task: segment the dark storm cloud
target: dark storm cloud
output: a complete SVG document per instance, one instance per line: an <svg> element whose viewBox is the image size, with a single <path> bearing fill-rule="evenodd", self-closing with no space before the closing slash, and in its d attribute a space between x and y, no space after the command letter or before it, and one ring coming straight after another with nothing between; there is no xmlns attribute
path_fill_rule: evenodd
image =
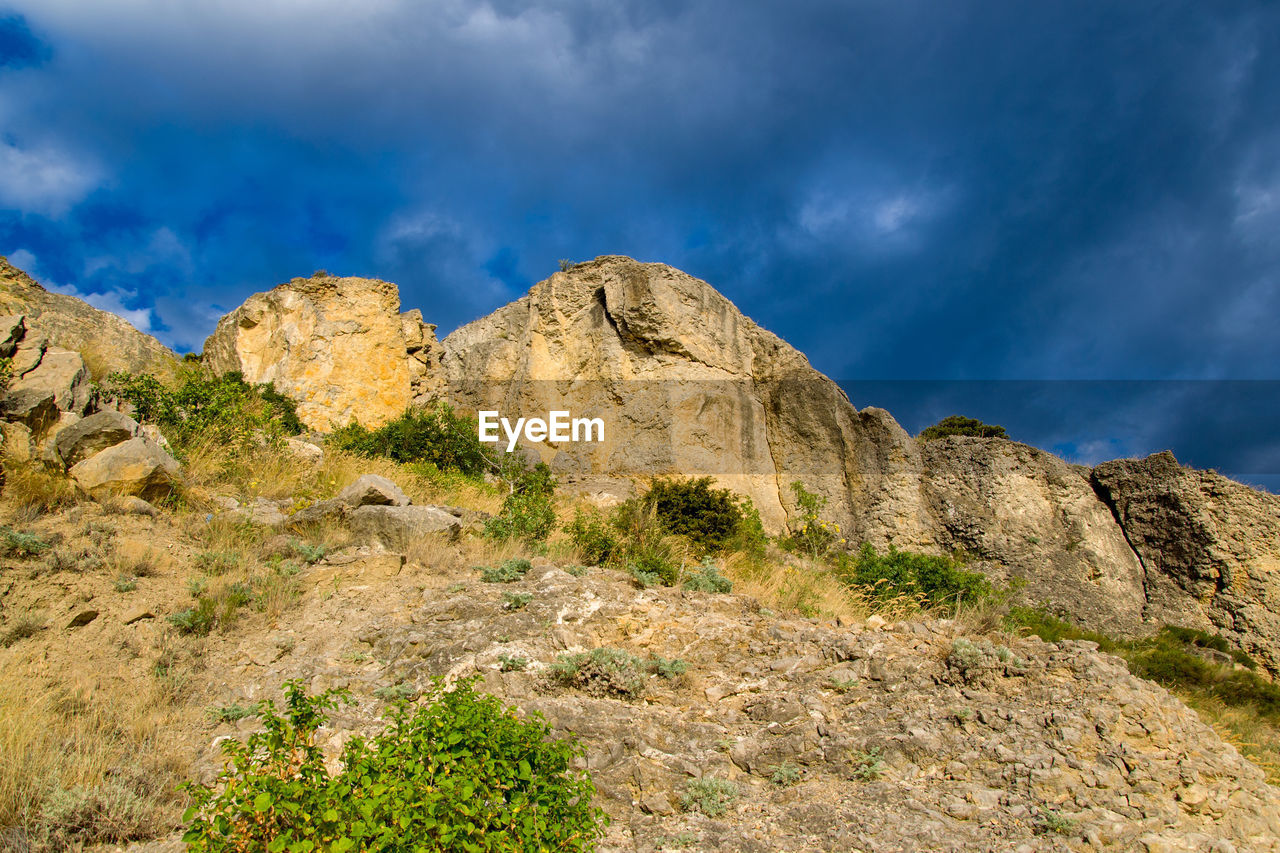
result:
<svg viewBox="0 0 1280 853"><path fill-rule="evenodd" d="M1068 2L565 2L336 3L229 2L182 8L157 0L112 5L32 0L0 19L0 88L0 252L20 252L46 281L145 313L166 342L198 350L216 315L255 291L315 269L388 278L444 332L500 305L555 269L556 260L614 253L667 262L707 279L832 376L860 379L1271 379L1279 359L1280 183L1280 8L1268 3ZM1148 414L1101 430L1101 415L1025 437L1061 449L1193 441L1194 408L1136 396ZM1214 446L1269 444L1259 409L1249 407Z"/></svg>

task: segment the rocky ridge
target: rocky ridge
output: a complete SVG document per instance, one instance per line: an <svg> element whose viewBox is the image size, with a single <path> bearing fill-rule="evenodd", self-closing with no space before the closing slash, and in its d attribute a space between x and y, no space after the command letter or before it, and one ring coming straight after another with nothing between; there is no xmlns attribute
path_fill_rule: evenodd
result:
<svg viewBox="0 0 1280 853"><path fill-rule="evenodd" d="M0 315L22 315L33 340L43 339L47 344L79 353L87 359L95 380L115 371L146 372L165 378L173 375L177 362L175 354L153 337L140 331L123 319L111 313L94 308L78 298L48 291L21 270L10 264L6 258L0 257Z"/></svg>

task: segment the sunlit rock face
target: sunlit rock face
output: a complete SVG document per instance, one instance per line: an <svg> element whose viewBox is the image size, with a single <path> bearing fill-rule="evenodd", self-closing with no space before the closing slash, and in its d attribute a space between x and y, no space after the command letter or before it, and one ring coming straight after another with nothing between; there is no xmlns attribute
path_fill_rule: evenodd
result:
<svg viewBox="0 0 1280 853"><path fill-rule="evenodd" d="M321 276L292 280L264 293L256 294L221 320L204 347L204 363L216 372L239 370L250 383L272 382L278 390L298 400L298 417L308 426L321 431L356 420L367 426L377 426L395 417L415 402L424 402L438 372L428 368L439 356L433 327L422 323L419 311L399 313L399 293L394 284L374 279Z"/></svg>

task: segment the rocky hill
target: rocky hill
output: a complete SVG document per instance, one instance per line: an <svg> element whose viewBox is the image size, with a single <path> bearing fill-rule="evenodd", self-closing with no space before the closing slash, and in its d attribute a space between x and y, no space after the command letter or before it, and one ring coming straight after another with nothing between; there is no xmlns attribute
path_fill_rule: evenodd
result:
<svg viewBox="0 0 1280 853"><path fill-rule="evenodd" d="M0 494L0 729L13 783L0 779L0 847L40 851L152 837L147 853L177 851L178 780L214 780L222 742L259 728L251 705L296 677L312 689L349 688L357 700L319 733L330 762L354 734L378 732L385 703L424 691L435 677L479 676L484 690L578 739L610 825L602 850L1280 850L1280 797L1262 773L1179 700L1086 641L1040 642L981 609L948 620L837 589L838 608L813 607L822 565L781 551L720 567L758 597L654 587L613 568L588 566L561 531L581 503L572 492L558 504L557 541L541 550L481 533L503 498L500 490L299 439L269 441L238 423L225 441L194 434L174 450L156 428L101 405L80 352L50 342L20 314L0 322L0 356L10 358L15 379L0 403L7 480ZM356 417L374 425L433 397L520 416L561 408L607 420L604 443L530 447L565 483L621 495L647 476L709 474L753 500L773 532L796 522L795 479L829 499L822 516L840 524L847 543L970 554L970 564L1000 582L1022 578L1016 594L1114 636L1151 634L1166 623L1220 634L1231 646L1196 649L1224 680L1244 671L1245 652L1272 674L1280 672L1280 498L1178 464L1170 453L1082 469L1032 447L999 438L912 439L884 410L858 409L799 353L749 320L708 285L667 266L608 256L555 274L518 301L439 340L417 311L403 312L392 283L316 275L255 296L219 323L203 361L288 392L316 433ZM515 557L534 558L507 578L477 571ZM714 784L724 802L698 805Z"/></svg>
<svg viewBox="0 0 1280 853"><path fill-rule="evenodd" d="M1223 632L1279 673L1280 637L1272 620L1277 609L1273 530L1280 516L1280 499L1245 488L1183 489L1177 465L1158 467L1195 519L1212 500L1216 522L1197 525L1199 539L1236 543L1233 554L1249 554L1250 570L1218 574L1223 588L1209 597L1194 578L1215 569L1181 553L1180 534L1161 538L1126 529L1137 515L1123 511L1132 480L1112 484L1040 450L1002 439L953 438L918 443L880 408L857 409L836 384L811 367L803 355L747 318L710 285L668 266L608 255L554 274L520 299L453 332L440 343L414 312L402 316L394 285L360 279L297 279L254 297L222 321L206 347L207 361L218 369L242 369L253 382L271 379L300 400L309 423L319 428L358 416L372 425L387 420L409 402L437 394L473 411L488 407L513 416L561 410L606 420L606 442L532 446L562 478L625 494L633 478L665 474L708 475L754 501L768 529L782 531L797 514L793 480L822 495L848 541L934 552L965 551L997 580L1022 579L1025 600L1052 605L1097 628L1118 634L1141 634L1169 621Z"/></svg>
<svg viewBox="0 0 1280 853"><path fill-rule="evenodd" d="M153 337L138 330L125 320L111 313L94 308L78 298L48 291L0 256L0 315L23 315L32 340L43 340L46 346L55 346L81 354L93 378L100 379L115 371L144 372L163 377L170 377L178 360L175 354Z"/></svg>

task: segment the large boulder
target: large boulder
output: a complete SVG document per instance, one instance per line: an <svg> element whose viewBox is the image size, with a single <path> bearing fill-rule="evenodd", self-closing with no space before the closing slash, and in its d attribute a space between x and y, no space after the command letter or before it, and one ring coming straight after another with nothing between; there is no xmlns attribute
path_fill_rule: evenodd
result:
<svg viewBox="0 0 1280 853"><path fill-rule="evenodd" d="M408 496L393 482L387 478L372 474L365 474L341 491L337 497L341 501L353 507L376 505L407 506L410 502Z"/></svg>
<svg viewBox="0 0 1280 853"><path fill-rule="evenodd" d="M1092 470L1092 486L1111 508L1146 569L1148 606L1151 616L1158 621L1224 634L1274 673L1280 675L1280 496L1263 493L1215 473L1182 467L1172 453L1164 452L1139 460L1127 459L1100 464Z"/></svg>
<svg viewBox="0 0 1280 853"><path fill-rule="evenodd" d="M149 501L165 497L181 482L181 466L157 445L144 437L139 436L103 450L73 466L68 472L81 489L95 497L104 497L110 495L132 495Z"/></svg>
<svg viewBox="0 0 1280 853"><path fill-rule="evenodd" d="M19 343L25 335L25 317L21 315L0 316L0 358L12 358L15 354Z"/></svg>
<svg viewBox="0 0 1280 853"><path fill-rule="evenodd" d="M52 443L57 458L65 467L71 467L103 450L132 439L139 434L139 424L128 416L113 410L104 410L77 421L61 429L55 434Z"/></svg>
<svg viewBox="0 0 1280 853"><path fill-rule="evenodd" d="M410 506L366 505L352 510L347 516L347 522L353 534L359 539L380 545L391 550L403 552L413 543L427 536L444 534L455 537L461 530L461 518L437 506Z"/></svg>
<svg viewBox="0 0 1280 853"><path fill-rule="evenodd" d="M220 321L204 348L204 363L217 372L239 370L250 383L272 382L277 390L298 400L298 417L312 429L323 430L359 419L362 424L376 426L401 414L411 404L424 401L440 377L426 368L438 355L434 334L417 313L400 314L398 288L387 282L372 279L320 276L286 282L267 293L256 294Z"/></svg>

